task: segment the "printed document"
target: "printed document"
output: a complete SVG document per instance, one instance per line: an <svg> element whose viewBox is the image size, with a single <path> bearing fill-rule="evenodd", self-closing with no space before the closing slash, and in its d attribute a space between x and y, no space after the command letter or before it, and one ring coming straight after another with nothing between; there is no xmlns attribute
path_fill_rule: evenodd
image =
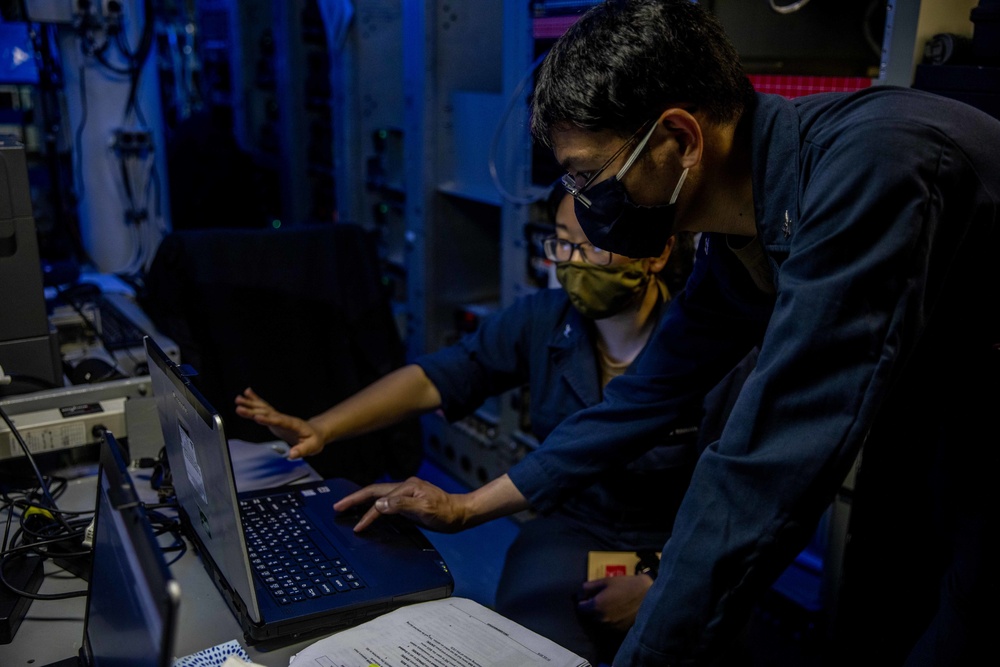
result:
<svg viewBox="0 0 1000 667"><path fill-rule="evenodd" d="M352 628L347 629L314 643L291 658L288 667L526 667L530 666L565 667L591 667L589 662L536 633L469 599L457 597L443 599L409 605Z"/></svg>

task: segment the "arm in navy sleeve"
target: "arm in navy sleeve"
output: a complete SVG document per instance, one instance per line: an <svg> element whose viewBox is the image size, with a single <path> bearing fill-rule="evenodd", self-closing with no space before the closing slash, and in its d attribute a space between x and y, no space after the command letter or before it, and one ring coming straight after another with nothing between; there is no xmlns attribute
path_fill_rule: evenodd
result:
<svg viewBox="0 0 1000 667"><path fill-rule="evenodd" d="M945 273L928 267L951 264L969 218L967 214L978 177L963 151L935 129L900 122L887 113L839 126L836 136L819 133L804 142L797 211L787 246L765 246L772 257L782 257L776 305L754 370L744 386L719 441L702 453L663 555L659 575L617 657L615 665L670 665L713 652L736 630L729 621L743 619L750 600L779 573L808 539L815 521L832 498L857 453L893 380L942 296ZM780 211L757 224L780 226Z"/></svg>

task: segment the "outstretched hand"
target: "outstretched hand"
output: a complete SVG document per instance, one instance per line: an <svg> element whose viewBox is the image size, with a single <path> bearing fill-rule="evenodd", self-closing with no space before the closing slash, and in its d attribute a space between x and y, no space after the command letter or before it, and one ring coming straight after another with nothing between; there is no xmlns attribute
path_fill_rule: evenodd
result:
<svg viewBox="0 0 1000 667"><path fill-rule="evenodd" d="M466 494L450 494L430 483L415 477L411 477L400 483L378 483L367 486L345 497L333 505L333 509L339 513L359 505L372 504L354 527L355 532L363 531L383 514L399 514L429 529L445 533L457 532L466 527L466 514L463 502Z"/></svg>
<svg viewBox="0 0 1000 667"><path fill-rule="evenodd" d="M279 412L249 387L236 397L236 414L268 427L271 433L291 446L288 457L294 459L319 453L325 445L315 428L306 420Z"/></svg>
<svg viewBox="0 0 1000 667"><path fill-rule="evenodd" d="M641 603L652 584L652 579L645 574L609 577L583 583L578 607L581 613L588 615L596 621L623 633L628 631L634 623Z"/></svg>

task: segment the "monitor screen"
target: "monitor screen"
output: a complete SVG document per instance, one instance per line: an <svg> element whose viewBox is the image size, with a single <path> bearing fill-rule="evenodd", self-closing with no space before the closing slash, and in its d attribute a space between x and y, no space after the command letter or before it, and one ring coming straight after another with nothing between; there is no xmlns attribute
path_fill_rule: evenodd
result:
<svg viewBox="0 0 1000 667"><path fill-rule="evenodd" d="M87 664L97 667L164 667L170 664L179 588L171 577L161 550L138 498L115 439L110 435L102 444L101 470L99 477L91 573L85 623L84 656Z"/></svg>

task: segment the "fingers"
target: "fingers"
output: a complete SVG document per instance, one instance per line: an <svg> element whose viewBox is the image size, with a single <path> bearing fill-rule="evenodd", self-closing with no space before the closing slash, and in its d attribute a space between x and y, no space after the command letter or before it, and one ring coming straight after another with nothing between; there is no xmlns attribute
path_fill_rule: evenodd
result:
<svg viewBox="0 0 1000 667"><path fill-rule="evenodd" d="M238 415L248 418L252 418L255 408L250 404L241 396L237 396L235 400L236 405L235 410Z"/></svg>
<svg viewBox="0 0 1000 667"><path fill-rule="evenodd" d="M370 485L343 498L333 505L334 510L339 512L344 511L356 506L368 503L374 500L374 504L362 516L353 528L354 532L361 532L368 527L384 513L392 513L384 496L400 485L390 483L384 483Z"/></svg>
<svg viewBox="0 0 1000 667"><path fill-rule="evenodd" d="M273 409L268 402L263 399L258 395L248 386L243 392L235 397L235 401L238 407L241 406L250 410Z"/></svg>
<svg viewBox="0 0 1000 667"><path fill-rule="evenodd" d="M460 529L460 519L453 510L450 496L439 488L415 477L411 478L402 483L386 483L370 485L343 498L334 505L335 511L341 511L363 503L372 502L372 506L355 526L355 531L363 530L383 514L398 514L436 531L451 532Z"/></svg>
<svg viewBox="0 0 1000 667"><path fill-rule="evenodd" d="M245 405L264 402L249 386L243 390L243 392L235 397L235 402L239 405Z"/></svg>
<svg viewBox="0 0 1000 667"><path fill-rule="evenodd" d="M381 513L374 506L368 509L358 522L355 525L353 529L356 533L362 532L381 516Z"/></svg>
<svg viewBox="0 0 1000 667"><path fill-rule="evenodd" d="M258 424L275 429L283 429L294 433L300 437L306 437L312 434L312 430L308 423L297 417L276 411L270 405L264 404L262 405L237 405L236 412L239 416L250 419ZM279 438L284 436L279 434Z"/></svg>
<svg viewBox="0 0 1000 667"><path fill-rule="evenodd" d="M247 395L252 390L246 389L243 394L235 396L236 413L245 418L252 418L257 414L263 411L270 410L271 406L254 395Z"/></svg>
<svg viewBox="0 0 1000 667"><path fill-rule="evenodd" d="M266 408L258 408L253 411L252 419L256 422L263 425L298 430L300 430L299 425L300 420L294 417L277 412L270 407Z"/></svg>
<svg viewBox="0 0 1000 667"><path fill-rule="evenodd" d="M259 396L251 387L247 387L244 391L243 394L248 400L262 403L266 405L266 401Z"/></svg>
<svg viewBox="0 0 1000 667"><path fill-rule="evenodd" d="M296 459L314 455L319 453L324 449L323 445L318 443L314 438L309 438L308 434L296 433L301 438L301 442L288 444L293 445L288 454L289 459ZM303 434L308 437L302 439Z"/></svg>
<svg viewBox="0 0 1000 667"><path fill-rule="evenodd" d="M333 505L333 509L338 512L345 511L358 505L369 503L387 494L400 485L393 483L379 483L367 486L344 497L338 501Z"/></svg>

